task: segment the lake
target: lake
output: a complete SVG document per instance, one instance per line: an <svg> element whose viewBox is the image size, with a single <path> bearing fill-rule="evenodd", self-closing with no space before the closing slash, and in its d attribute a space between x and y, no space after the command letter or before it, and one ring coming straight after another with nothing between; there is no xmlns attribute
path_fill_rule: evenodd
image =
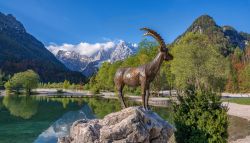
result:
<svg viewBox="0 0 250 143"><path fill-rule="evenodd" d="M70 125L75 121L79 119L86 118L84 119L102 118L109 113L121 110L119 101L112 99L105 99L100 97L92 98L58 98L42 96L19 96L13 95L11 96L0 97L0 142L7 143L33 143L31 142L40 143L46 142L49 143L56 142L58 137L64 136L68 134ZM247 121L241 118L231 116L229 119L231 123L229 129L230 139L234 140L250 134L247 127L250 127L250 123ZM171 123L173 123L171 108L157 107L151 107L153 111L157 112L161 117L167 120ZM129 106L135 106L139 104L133 102L129 102ZM238 128L238 124L234 123L241 123L242 127ZM236 135L233 133L238 133ZM245 132L241 132L245 130Z"/></svg>
<svg viewBox="0 0 250 143"><path fill-rule="evenodd" d="M13 95L11 96L0 97L0 142L9 143L25 143L38 142L36 143L45 142L55 142L58 136L62 136L68 133L69 126L76 120L83 118L89 119L98 118L102 118L106 115L112 112L119 111L120 109L120 103L116 100L112 99L96 98L54 98L43 96L19 96ZM152 107L152 111L153 110L160 114L163 118L167 119L172 116L170 116L167 108ZM129 102L129 106L136 105L136 103Z"/></svg>

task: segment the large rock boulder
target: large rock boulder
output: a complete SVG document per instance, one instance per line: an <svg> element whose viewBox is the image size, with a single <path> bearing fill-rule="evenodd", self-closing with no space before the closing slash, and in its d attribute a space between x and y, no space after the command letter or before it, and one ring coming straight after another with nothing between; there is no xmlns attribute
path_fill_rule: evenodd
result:
<svg viewBox="0 0 250 143"><path fill-rule="evenodd" d="M102 119L84 120L79 120L74 123L71 128L69 136L58 139L58 143L111 143L109 142L118 143L135 143L139 142L148 143L168 143L170 138L173 134L173 127L159 116L155 113L151 111L146 111L141 107L129 107L118 112L109 114Z"/></svg>

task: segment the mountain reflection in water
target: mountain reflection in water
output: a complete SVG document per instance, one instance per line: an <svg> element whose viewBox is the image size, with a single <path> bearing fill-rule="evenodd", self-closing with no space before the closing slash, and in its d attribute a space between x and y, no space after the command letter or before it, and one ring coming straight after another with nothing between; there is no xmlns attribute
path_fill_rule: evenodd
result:
<svg viewBox="0 0 250 143"><path fill-rule="evenodd" d="M41 133L35 141L35 143L53 143L57 142L57 138L59 137L63 137L64 136L69 135L70 126L72 125L74 121L81 119L91 119L95 118L95 117L90 108L87 104L84 104L82 108L80 110L76 111L70 111L66 113L59 119L52 124L48 129Z"/></svg>

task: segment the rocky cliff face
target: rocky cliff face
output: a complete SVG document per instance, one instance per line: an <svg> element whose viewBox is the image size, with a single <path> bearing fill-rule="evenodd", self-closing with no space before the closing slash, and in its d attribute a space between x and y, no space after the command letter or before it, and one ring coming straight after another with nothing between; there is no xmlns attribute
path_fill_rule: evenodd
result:
<svg viewBox="0 0 250 143"><path fill-rule="evenodd" d="M74 123L71 128L70 132L70 136L61 138L58 139L58 143L80 143L78 142L87 143L99 143L103 142L126 143L136 143L140 142L147 143L165 143L169 142L170 138L173 134L173 127L169 123L165 121L155 113L151 111L146 111L141 107L130 107L119 111L121 112L112 113L104 117L104 119L84 120L79 120Z"/></svg>

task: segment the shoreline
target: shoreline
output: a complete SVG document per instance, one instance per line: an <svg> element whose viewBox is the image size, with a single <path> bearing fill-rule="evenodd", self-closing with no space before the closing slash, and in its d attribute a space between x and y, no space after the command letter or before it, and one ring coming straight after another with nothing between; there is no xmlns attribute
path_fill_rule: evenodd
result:
<svg viewBox="0 0 250 143"><path fill-rule="evenodd" d="M57 89L34 89L36 90L32 90L37 93L36 94L31 96L41 96L56 97L60 94L58 97L66 98L71 97L73 98L92 97L95 95L89 91L85 90L63 90L63 93L59 93L58 94ZM228 111L228 115L231 115L239 117L246 119L250 121L250 105L243 105L235 103L227 102L223 102L222 105L224 106L228 106L229 110ZM164 107L168 107L171 103L170 98L168 97L150 97L149 100L149 105L153 106ZM243 97L241 98L249 97L250 95L249 93L244 94L238 93L239 94L222 93L222 98L236 98ZM118 99L114 92L99 92L101 93L97 96L107 99ZM128 100L137 102L141 102L141 96L137 96L126 94L125 96ZM5 92L4 90L0 90L0 97L1 97L5 96Z"/></svg>
<svg viewBox="0 0 250 143"><path fill-rule="evenodd" d="M58 94L57 89L45 89L39 88L41 89L38 89L32 90L38 94L34 95L31 96L44 96L51 97L72 98L92 97L96 94L94 94L89 91L85 90L86 91L80 90L63 90L63 93L59 93ZM229 110L228 111L228 115L231 115L246 119L250 121L250 105L243 105L235 103L227 102L223 102L222 105L224 106L228 106ZM166 97L150 97L149 100L149 105L153 106L162 107L168 107L171 103L170 98ZM107 99L114 99L118 100L118 98L115 94L114 92L100 92L97 96ZM249 96L250 94L245 94L237 93L239 94L222 93L222 98L240 98L240 97L244 98ZM127 94L124 97L131 101L137 102L141 102L141 96L135 96ZM4 90L0 90L1 93L0 96L5 96L5 92ZM59 95L61 96L56 96Z"/></svg>

